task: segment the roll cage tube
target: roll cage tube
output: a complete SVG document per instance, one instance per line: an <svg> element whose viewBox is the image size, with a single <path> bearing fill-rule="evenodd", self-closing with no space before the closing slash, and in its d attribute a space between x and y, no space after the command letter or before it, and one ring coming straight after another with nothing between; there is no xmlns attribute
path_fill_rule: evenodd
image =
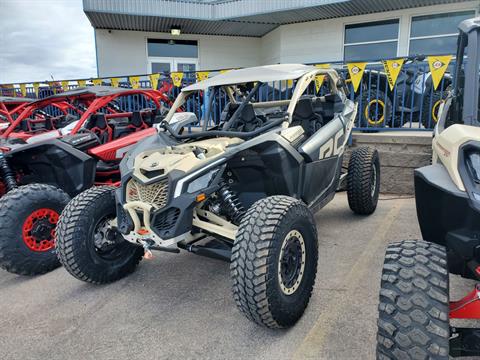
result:
<svg viewBox="0 0 480 360"><path fill-rule="evenodd" d="M464 89L468 89L468 95L464 93L463 100L463 109L462 120L465 125L480 126L480 122L478 118L479 82L480 49L480 35L479 37L480 30L476 29L468 33L468 60L465 64L465 81Z"/></svg>
<svg viewBox="0 0 480 360"><path fill-rule="evenodd" d="M250 101L254 95L258 92L259 87L263 84L259 81L258 81L250 92L231 117L227 122L223 125L222 130L228 130L236 121L239 117L245 107Z"/></svg>

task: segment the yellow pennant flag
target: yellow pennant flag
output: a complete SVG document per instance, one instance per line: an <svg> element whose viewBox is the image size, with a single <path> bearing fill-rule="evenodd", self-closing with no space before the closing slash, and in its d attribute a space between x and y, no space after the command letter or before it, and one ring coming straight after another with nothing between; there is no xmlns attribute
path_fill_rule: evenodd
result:
<svg viewBox="0 0 480 360"><path fill-rule="evenodd" d="M183 76L183 72L173 72L170 74L174 86L176 87L180 87L182 82Z"/></svg>
<svg viewBox="0 0 480 360"><path fill-rule="evenodd" d="M111 78L111 86L116 87L118 87L119 86L120 78Z"/></svg>
<svg viewBox="0 0 480 360"><path fill-rule="evenodd" d="M62 88L64 91L68 91L69 89L69 81L67 80L63 80L65 81L61 81Z"/></svg>
<svg viewBox="0 0 480 360"><path fill-rule="evenodd" d="M351 63L347 64L347 66L350 78L354 88L354 92L356 92L360 84L363 77L363 74L367 64L366 62L360 62L358 63Z"/></svg>
<svg viewBox="0 0 480 360"><path fill-rule="evenodd" d="M35 94L38 98L39 91L39 88L40 84L38 82L34 82L36 83L33 83L33 87L35 92Z"/></svg>
<svg viewBox="0 0 480 360"><path fill-rule="evenodd" d="M138 76L130 76L129 79L130 84L133 89L137 89L140 88L140 77Z"/></svg>
<svg viewBox="0 0 480 360"><path fill-rule="evenodd" d="M102 79L92 79L92 83L96 86L98 86L102 85Z"/></svg>
<svg viewBox="0 0 480 360"><path fill-rule="evenodd" d="M157 89L160 76L160 74L158 73L154 74L149 75L150 82L151 84L151 88L156 90Z"/></svg>
<svg viewBox="0 0 480 360"><path fill-rule="evenodd" d="M434 90L436 90L442 79L445 73L452 58L452 55L447 55L445 56L428 56L427 59L429 66L434 86Z"/></svg>
<svg viewBox="0 0 480 360"><path fill-rule="evenodd" d="M315 78L315 82L316 92L318 93L324 81L325 77L325 75L317 75ZM330 68L330 64L316 64L315 67L320 68L325 68L323 69Z"/></svg>
<svg viewBox="0 0 480 360"><path fill-rule="evenodd" d="M18 85L20 86L21 93L23 97L26 97L27 92L26 91L26 84L22 84Z"/></svg>
<svg viewBox="0 0 480 360"><path fill-rule="evenodd" d="M48 83L50 88L53 92L55 95L57 90L56 87L56 82L52 81Z"/></svg>
<svg viewBox="0 0 480 360"><path fill-rule="evenodd" d="M79 80L77 81L78 87L85 87L86 85L86 80Z"/></svg>
<svg viewBox="0 0 480 360"><path fill-rule="evenodd" d="M393 89L404 62L404 59L395 59L391 60L387 60L383 61L383 63L387 77L388 82L389 84L390 90L394 90Z"/></svg>
<svg viewBox="0 0 480 360"><path fill-rule="evenodd" d="M203 72L196 72L196 77L197 81L203 81L207 79L208 79L209 75L210 72L206 71L201 71Z"/></svg>

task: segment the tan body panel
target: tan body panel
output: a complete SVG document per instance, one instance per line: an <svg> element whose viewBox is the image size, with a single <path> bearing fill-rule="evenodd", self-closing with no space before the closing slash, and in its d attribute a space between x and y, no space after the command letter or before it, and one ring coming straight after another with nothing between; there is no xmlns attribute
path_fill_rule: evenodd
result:
<svg viewBox="0 0 480 360"><path fill-rule="evenodd" d="M461 191L465 191L465 187L461 178L458 168L458 156L460 147L465 143L471 141L480 141L480 128L472 126L454 124L435 136L433 140L433 163L441 162L447 170L452 180Z"/></svg>

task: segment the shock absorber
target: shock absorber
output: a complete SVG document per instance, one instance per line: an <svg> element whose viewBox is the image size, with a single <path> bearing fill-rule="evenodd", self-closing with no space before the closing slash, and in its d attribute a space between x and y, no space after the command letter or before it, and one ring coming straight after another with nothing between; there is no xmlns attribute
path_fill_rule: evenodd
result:
<svg viewBox="0 0 480 360"><path fill-rule="evenodd" d="M218 191L218 195L222 205L222 209L225 213L231 220L234 224L238 225L242 218L245 213L245 211L238 198L237 194L233 191L230 188L227 183L223 183Z"/></svg>
<svg viewBox="0 0 480 360"><path fill-rule="evenodd" d="M0 152L0 175L4 182L7 190L7 192L12 190L18 187L17 184L14 173L10 167L7 160L2 152L1 154Z"/></svg>

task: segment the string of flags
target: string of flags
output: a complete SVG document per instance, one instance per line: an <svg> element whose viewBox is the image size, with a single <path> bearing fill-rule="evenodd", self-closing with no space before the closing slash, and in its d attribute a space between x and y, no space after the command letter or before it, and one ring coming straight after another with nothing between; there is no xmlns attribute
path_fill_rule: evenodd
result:
<svg viewBox="0 0 480 360"><path fill-rule="evenodd" d="M76 81L64 80L47 82L48 86L56 93L59 87L64 91L69 90L71 82L77 82L77 87L85 87L90 80L93 85L101 85L109 80L111 86L118 87L127 81L123 81L125 78L133 89L137 89L141 87L141 82L142 76L129 76L127 77L118 77L75 80ZM427 60L432 79L434 90L437 89L452 59L452 55L447 55L435 56L427 56ZM382 63L390 89L393 90L405 62L404 58L383 60ZM349 78L356 93L362 81L368 62L353 62L346 64ZM185 77L183 72L171 72L169 76L172 82L175 87L181 87L183 81ZM27 84L23 83L19 84L2 85L1 88L8 89L19 88L23 97L27 96ZM158 73L147 75L152 88L156 89L162 75ZM194 73L196 81L202 81L208 79L210 75L211 71L199 71ZM326 75L317 75L315 79L315 86L318 93L324 81ZM32 86L35 93L38 96L40 88L44 83L34 82ZM330 68L332 64L316 64L315 67L320 68ZM222 75L232 69L224 69L219 71ZM292 86L294 81L288 81L288 86ZM16 90L12 94L16 96Z"/></svg>

